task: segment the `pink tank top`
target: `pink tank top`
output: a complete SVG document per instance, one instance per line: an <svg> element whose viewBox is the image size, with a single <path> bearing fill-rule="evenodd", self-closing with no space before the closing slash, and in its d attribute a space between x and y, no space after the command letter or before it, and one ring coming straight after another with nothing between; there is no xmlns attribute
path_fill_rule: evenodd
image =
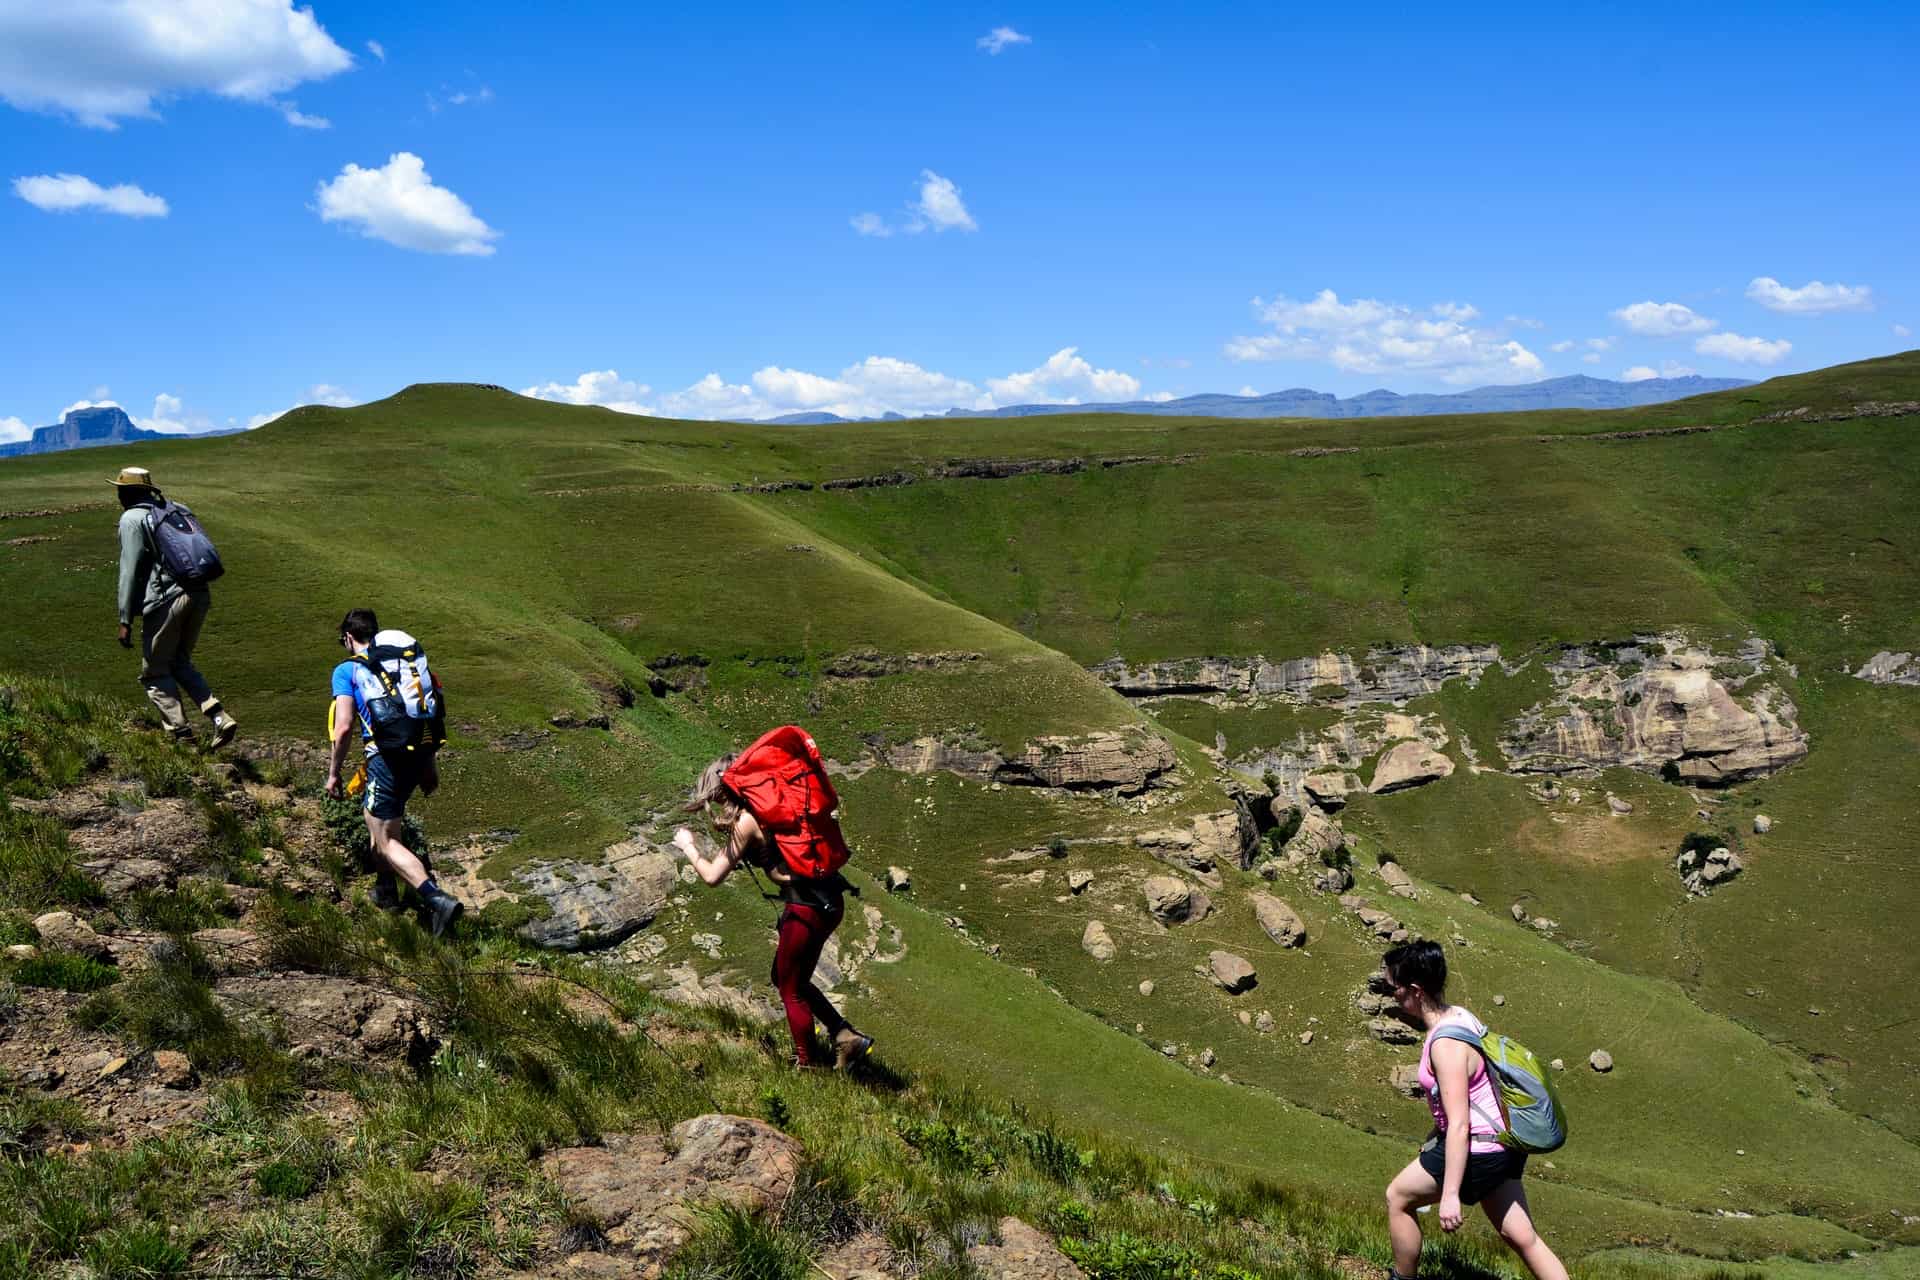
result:
<svg viewBox="0 0 1920 1280"><path fill-rule="evenodd" d="M1483 1059L1466 1045L1471 1056L1468 1097L1471 1116L1471 1137L1469 1149L1471 1154L1496 1153L1505 1149L1497 1139L1501 1129L1500 1114L1492 1080ZM1431 1058L1434 1035L1430 1030L1421 1049L1418 1076L1437 1127L1443 1135L1447 1129L1447 1120ZM1482 1036L1487 1032L1486 1025L1468 1010L1455 1006L1443 1017L1441 1024L1458 1023Z"/></svg>

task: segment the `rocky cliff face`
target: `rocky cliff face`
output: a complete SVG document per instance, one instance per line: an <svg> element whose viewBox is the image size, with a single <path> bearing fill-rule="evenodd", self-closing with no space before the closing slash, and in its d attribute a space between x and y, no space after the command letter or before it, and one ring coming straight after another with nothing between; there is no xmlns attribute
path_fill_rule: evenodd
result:
<svg viewBox="0 0 1920 1280"><path fill-rule="evenodd" d="M37 428L28 440L0 446L0 456L20 456L141 441L169 439L163 434L137 428L122 408L113 405L70 410L58 424Z"/></svg>
<svg viewBox="0 0 1920 1280"><path fill-rule="evenodd" d="M1176 694L1216 694L1305 698L1330 694L1329 686L1340 686L1348 700L1400 703L1436 691L1449 680L1463 677L1471 683L1501 659L1497 645L1372 649L1359 659L1340 652L1273 662L1262 656L1247 658L1212 657L1167 661L1132 666L1117 657L1094 667L1092 671L1122 695L1140 697Z"/></svg>

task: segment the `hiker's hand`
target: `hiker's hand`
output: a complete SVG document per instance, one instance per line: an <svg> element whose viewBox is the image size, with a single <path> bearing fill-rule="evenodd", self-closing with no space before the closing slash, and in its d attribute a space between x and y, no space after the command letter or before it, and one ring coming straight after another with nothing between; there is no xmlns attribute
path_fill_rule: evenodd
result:
<svg viewBox="0 0 1920 1280"><path fill-rule="evenodd" d="M118 625L117 636L118 643L124 648L132 648L132 641L130 624L122 622Z"/></svg>
<svg viewBox="0 0 1920 1280"><path fill-rule="evenodd" d="M694 860L698 852L694 837L691 831L684 826L676 830L673 839L673 843L689 861Z"/></svg>
<svg viewBox="0 0 1920 1280"><path fill-rule="evenodd" d="M1463 1221L1463 1208L1458 1194L1451 1196L1443 1196L1438 1204L1437 1215L1443 1231L1451 1233L1459 1229Z"/></svg>
<svg viewBox="0 0 1920 1280"><path fill-rule="evenodd" d="M337 772L329 772L325 785L325 791L328 796L334 799L344 799L344 790L340 776Z"/></svg>

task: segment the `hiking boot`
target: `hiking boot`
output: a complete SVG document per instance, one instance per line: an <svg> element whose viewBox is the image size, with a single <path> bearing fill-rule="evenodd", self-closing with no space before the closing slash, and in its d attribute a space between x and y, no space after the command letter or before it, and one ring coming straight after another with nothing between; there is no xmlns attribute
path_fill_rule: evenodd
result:
<svg viewBox="0 0 1920 1280"><path fill-rule="evenodd" d="M196 738L191 728L184 726L180 728L167 730L168 739L179 746L191 748L196 743Z"/></svg>
<svg viewBox="0 0 1920 1280"><path fill-rule="evenodd" d="M239 726L237 721L222 708L212 714L213 734L208 745L208 749L218 749L231 741L237 733Z"/></svg>
<svg viewBox="0 0 1920 1280"><path fill-rule="evenodd" d="M859 1032L849 1025L832 1035L835 1070L844 1071L870 1051L874 1043L874 1039Z"/></svg>
<svg viewBox="0 0 1920 1280"><path fill-rule="evenodd" d="M464 904L444 891L429 889L420 893L426 907L431 935L437 939L442 937L448 928L464 914Z"/></svg>
<svg viewBox="0 0 1920 1280"><path fill-rule="evenodd" d="M369 899L376 908L388 912L398 911L402 905L395 874L389 870L376 873Z"/></svg>

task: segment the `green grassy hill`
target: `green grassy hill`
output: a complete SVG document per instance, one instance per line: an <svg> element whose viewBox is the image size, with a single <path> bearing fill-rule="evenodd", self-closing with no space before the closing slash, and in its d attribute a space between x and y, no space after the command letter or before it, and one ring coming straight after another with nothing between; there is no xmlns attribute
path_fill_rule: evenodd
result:
<svg viewBox="0 0 1920 1280"><path fill-rule="evenodd" d="M555 405L474 386L420 386L355 410L303 409L249 436L0 463L0 566L22 625L0 633L0 668L134 698L134 663L112 644L112 469L137 462L205 517L227 558L200 663L254 736L317 739L339 615L361 603L425 639L451 692L456 733L444 792L420 810L442 848L494 831L488 874L657 832L700 761L774 722L799 719L850 766L917 738L1015 754L1027 743L1115 728L1166 732L1179 755L1173 785L1134 799L871 768L846 784L847 825L865 869L912 868L906 961L864 970L853 999L899 1061L941 1069L1079 1125L1336 1197L1372 1194L1426 1123L1386 1082L1410 1052L1372 1039L1354 1003L1382 944L1331 896L1224 866L1207 920L1162 930L1140 910L1139 881L1165 869L1134 838L1230 808L1229 787L1261 788L1255 761L1350 714L1326 699L1122 698L1088 669L1096 664L1299 658L1407 645L1497 645L1506 664L1400 707L1446 729L1452 777L1347 808L1362 894L1452 948L1464 1000L1547 1055L1563 1057L1576 1140L1537 1175L1543 1224L1581 1251L1648 1244L1721 1257L1810 1256L1920 1242L1920 1123L1910 992L1920 972L1905 926L1917 906L1920 688L1868 684L1849 675L1876 652L1920 650L1920 356L1909 354L1642 410L1393 420L1242 422L1085 416L792 428L675 423ZM1801 764L1706 797L1628 769L1571 781L1584 800L1543 802L1500 767L1502 726L1549 695L1539 663L1561 647L1677 631L1723 655L1765 638L1811 745ZM746 887L731 887L654 926L667 950L646 960L759 977L768 918ZM1681 840L1701 830L1736 844L1748 870L1712 896L1689 900L1672 868ZM1252 920L1250 893L1282 894L1307 922L1305 952L1274 949ZM1217 946L1254 958L1261 985L1232 998L1193 972ZM1413 876L1417 900L1391 898L1369 865L1387 851ZM1089 918L1108 922L1120 954L1099 964L1079 944ZM609 729L555 729L549 718L605 711ZM1560 926L1547 935L1514 923L1514 901ZM1603 1077L1583 1065L1597 1047L1619 1062Z"/></svg>

